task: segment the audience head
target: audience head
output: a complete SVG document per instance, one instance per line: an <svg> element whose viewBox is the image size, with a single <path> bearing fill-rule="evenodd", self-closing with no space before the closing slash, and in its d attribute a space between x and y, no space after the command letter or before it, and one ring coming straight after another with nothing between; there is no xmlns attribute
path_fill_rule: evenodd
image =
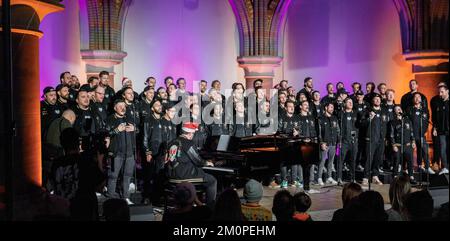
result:
<svg viewBox="0 0 450 241"><path fill-rule="evenodd" d="M238 194L235 190L230 188L231 189L227 189L217 198L214 211L213 218L214 221L244 221L245 219L241 209L241 203Z"/></svg>
<svg viewBox="0 0 450 241"><path fill-rule="evenodd" d="M421 191L413 192L406 195L405 200L404 206L405 206L404 212L406 215L409 221L420 221L431 220L433 212L434 207L434 203L433 199L430 194L426 189Z"/></svg>
<svg viewBox="0 0 450 241"><path fill-rule="evenodd" d="M257 181L253 179L250 179L245 185L243 193L244 197L248 203L259 203L262 198L263 194L263 188L262 184Z"/></svg>
<svg viewBox="0 0 450 241"><path fill-rule="evenodd" d="M122 199L107 199L103 204L103 216L105 217L105 221L130 221L130 210L128 205L126 201Z"/></svg>
<svg viewBox="0 0 450 241"><path fill-rule="evenodd" d="M411 192L411 188L409 178L406 176L399 176L395 178L394 179L390 186L389 191L389 198L393 209L399 212L403 211L404 207L405 196Z"/></svg>
<svg viewBox="0 0 450 241"><path fill-rule="evenodd" d="M383 198L379 192L373 191L365 191L358 196L352 199L344 211L344 220L349 221L387 221L388 216L384 209L384 203Z"/></svg>
<svg viewBox="0 0 450 241"><path fill-rule="evenodd" d="M349 204L352 199L358 196L363 192L361 187L359 184L352 182L351 182L344 185L342 193L342 201L344 209L348 204Z"/></svg>
<svg viewBox="0 0 450 241"><path fill-rule="evenodd" d="M295 206L296 211L304 213L305 212L311 207L312 202L310 196L304 192L299 192L295 194L293 198Z"/></svg>
<svg viewBox="0 0 450 241"><path fill-rule="evenodd" d="M184 207L191 206L193 205L196 198L196 190L193 184L189 182L184 182L177 184L173 192L176 203L178 207Z"/></svg>
<svg viewBox="0 0 450 241"><path fill-rule="evenodd" d="M294 200L293 197L288 190L281 190L276 193L273 200L273 204L272 211L276 217L277 221L289 221L293 219L293 217L295 210Z"/></svg>

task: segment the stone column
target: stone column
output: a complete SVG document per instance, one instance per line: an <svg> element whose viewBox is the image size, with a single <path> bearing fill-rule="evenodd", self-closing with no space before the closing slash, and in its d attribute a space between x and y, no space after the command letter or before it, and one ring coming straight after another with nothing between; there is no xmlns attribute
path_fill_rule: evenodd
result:
<svg viewBox="0 0 450 241"><path fill-rule="evenodd" d="M64 7L56 1L18 0L11 0L11 14L12 64L13 82L11 88L11 99L6 100L2 100L2 108L12 102L12 117L15 128L15 134L13 138L13 143L6 143L13 146L13 159L12 170L5 170L5 178L11 178L12 186L6 188L6 192L10 192L14 191L13 202L26 200L27 191L30 183L41 186L41 161L40 104L39 53L39 39L44 35L39 29L40 23L45 16L54 12L62 11ZM25 219L29 214L27 207L23 207L16 205L13 210L13 215L14 219ZM0 47L0 66L2 66L0 76L5 76L3 47ZM9 141L12 135L8 131L6 135L2 134L2 138L1 142ZM1 87L8 86L7 80L1 79ZM2 129L10 124L0 122ZM4 45L3 38L0 41L0 46ZM7 112L1 114L9 116Z"/></svg>
<svg viewBox="0 0 450 241"><path fill-rule="evenodd" d="M274 69L280 66L283 59L282 55L283 51L284 28L286 20L287 13L291 0L228 0L235 14L239 32L240 55L237 59L239 66L244 68L247 88L252 88L252 81L259 78L264 80L264 87L268 89L273 87Z"/></svg>

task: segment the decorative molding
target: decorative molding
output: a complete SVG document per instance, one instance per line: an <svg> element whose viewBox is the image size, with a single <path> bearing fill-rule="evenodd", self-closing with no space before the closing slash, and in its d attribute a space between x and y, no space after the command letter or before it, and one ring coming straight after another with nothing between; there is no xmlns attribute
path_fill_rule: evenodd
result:
<svg viewBox="0 0 450 241"><path fill-rule="evenodd" d="M39 31L23 29L13 28L12 27L11 32L16 33L24 34L29 35L35 36L39 38L42 38L43 36L43 32ZM0 27L0 32L2 31L2 27Z"/></svg>
<svg viewBox="0 0 450 241"><path fill-rule="evenodd" d="M86 64L98 67L109 68L113 67L115 65L122 63L124 58L128 55L127 54L126 52L119 51L101 50L81 50L81 54L82 58L86 63Z"/></svg>
<svg viewBox="0 0 450 241"><path fill-rule="evenodd" d="M11 0L10 4L13 5L26 5L32 7L36 12L39 17L39 21L40 19L41 23L45 16L51 13L62 11L64 10L64 5L63 5L59 3L61 1L52 1L46 0L48 1L36 0ZM0 1L0 5L1 7L1 3Z"/></svg>

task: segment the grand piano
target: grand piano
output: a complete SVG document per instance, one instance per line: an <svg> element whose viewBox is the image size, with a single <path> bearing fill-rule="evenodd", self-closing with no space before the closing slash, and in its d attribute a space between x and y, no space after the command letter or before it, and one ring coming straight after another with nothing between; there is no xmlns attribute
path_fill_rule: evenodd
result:
<svg viewBox="0 0 450 241"><path fill-rule="evenodd" d="M303 165L318 164L319 160L319 144L313 140L308 141L304 138L298 137L292 137L281 134L256 136L241 138L237 138L229 136L224 136L208 138L207 143L204 149L200 151L200 155L206 160L210 160L214 163L214 167L203 167L206 172L218 177L219 182L225 179L233 185L251 178L268 183L275 174L279 173L281 162L285 160L294 161ZM230 186L225 184L221 185Z"/></svg>

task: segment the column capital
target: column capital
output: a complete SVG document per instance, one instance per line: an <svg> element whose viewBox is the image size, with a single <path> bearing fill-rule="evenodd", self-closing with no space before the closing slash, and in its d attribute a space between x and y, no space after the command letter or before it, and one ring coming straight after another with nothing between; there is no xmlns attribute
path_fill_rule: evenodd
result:
<svg viewBox="0 0 450 241"><path fill-rule="evenodd" d="M62 11L64 10L64 5L60 4L61 1L51 0L11 0L10 4L12 5L10 6L19 5L26 5L32 7L36 12L38 16L40 21L42 21L45 16L52 13ZM0 1L0 6L2 5Z"/></svg>
<svg viewBox="0 0 450 241"><path fill-rule="evenodd" d="M83 61L87 64L98 67L109 68L122 63L124 58L127 56L127 53L122 51L102 50L81 50L81 56Z"/></svg>

